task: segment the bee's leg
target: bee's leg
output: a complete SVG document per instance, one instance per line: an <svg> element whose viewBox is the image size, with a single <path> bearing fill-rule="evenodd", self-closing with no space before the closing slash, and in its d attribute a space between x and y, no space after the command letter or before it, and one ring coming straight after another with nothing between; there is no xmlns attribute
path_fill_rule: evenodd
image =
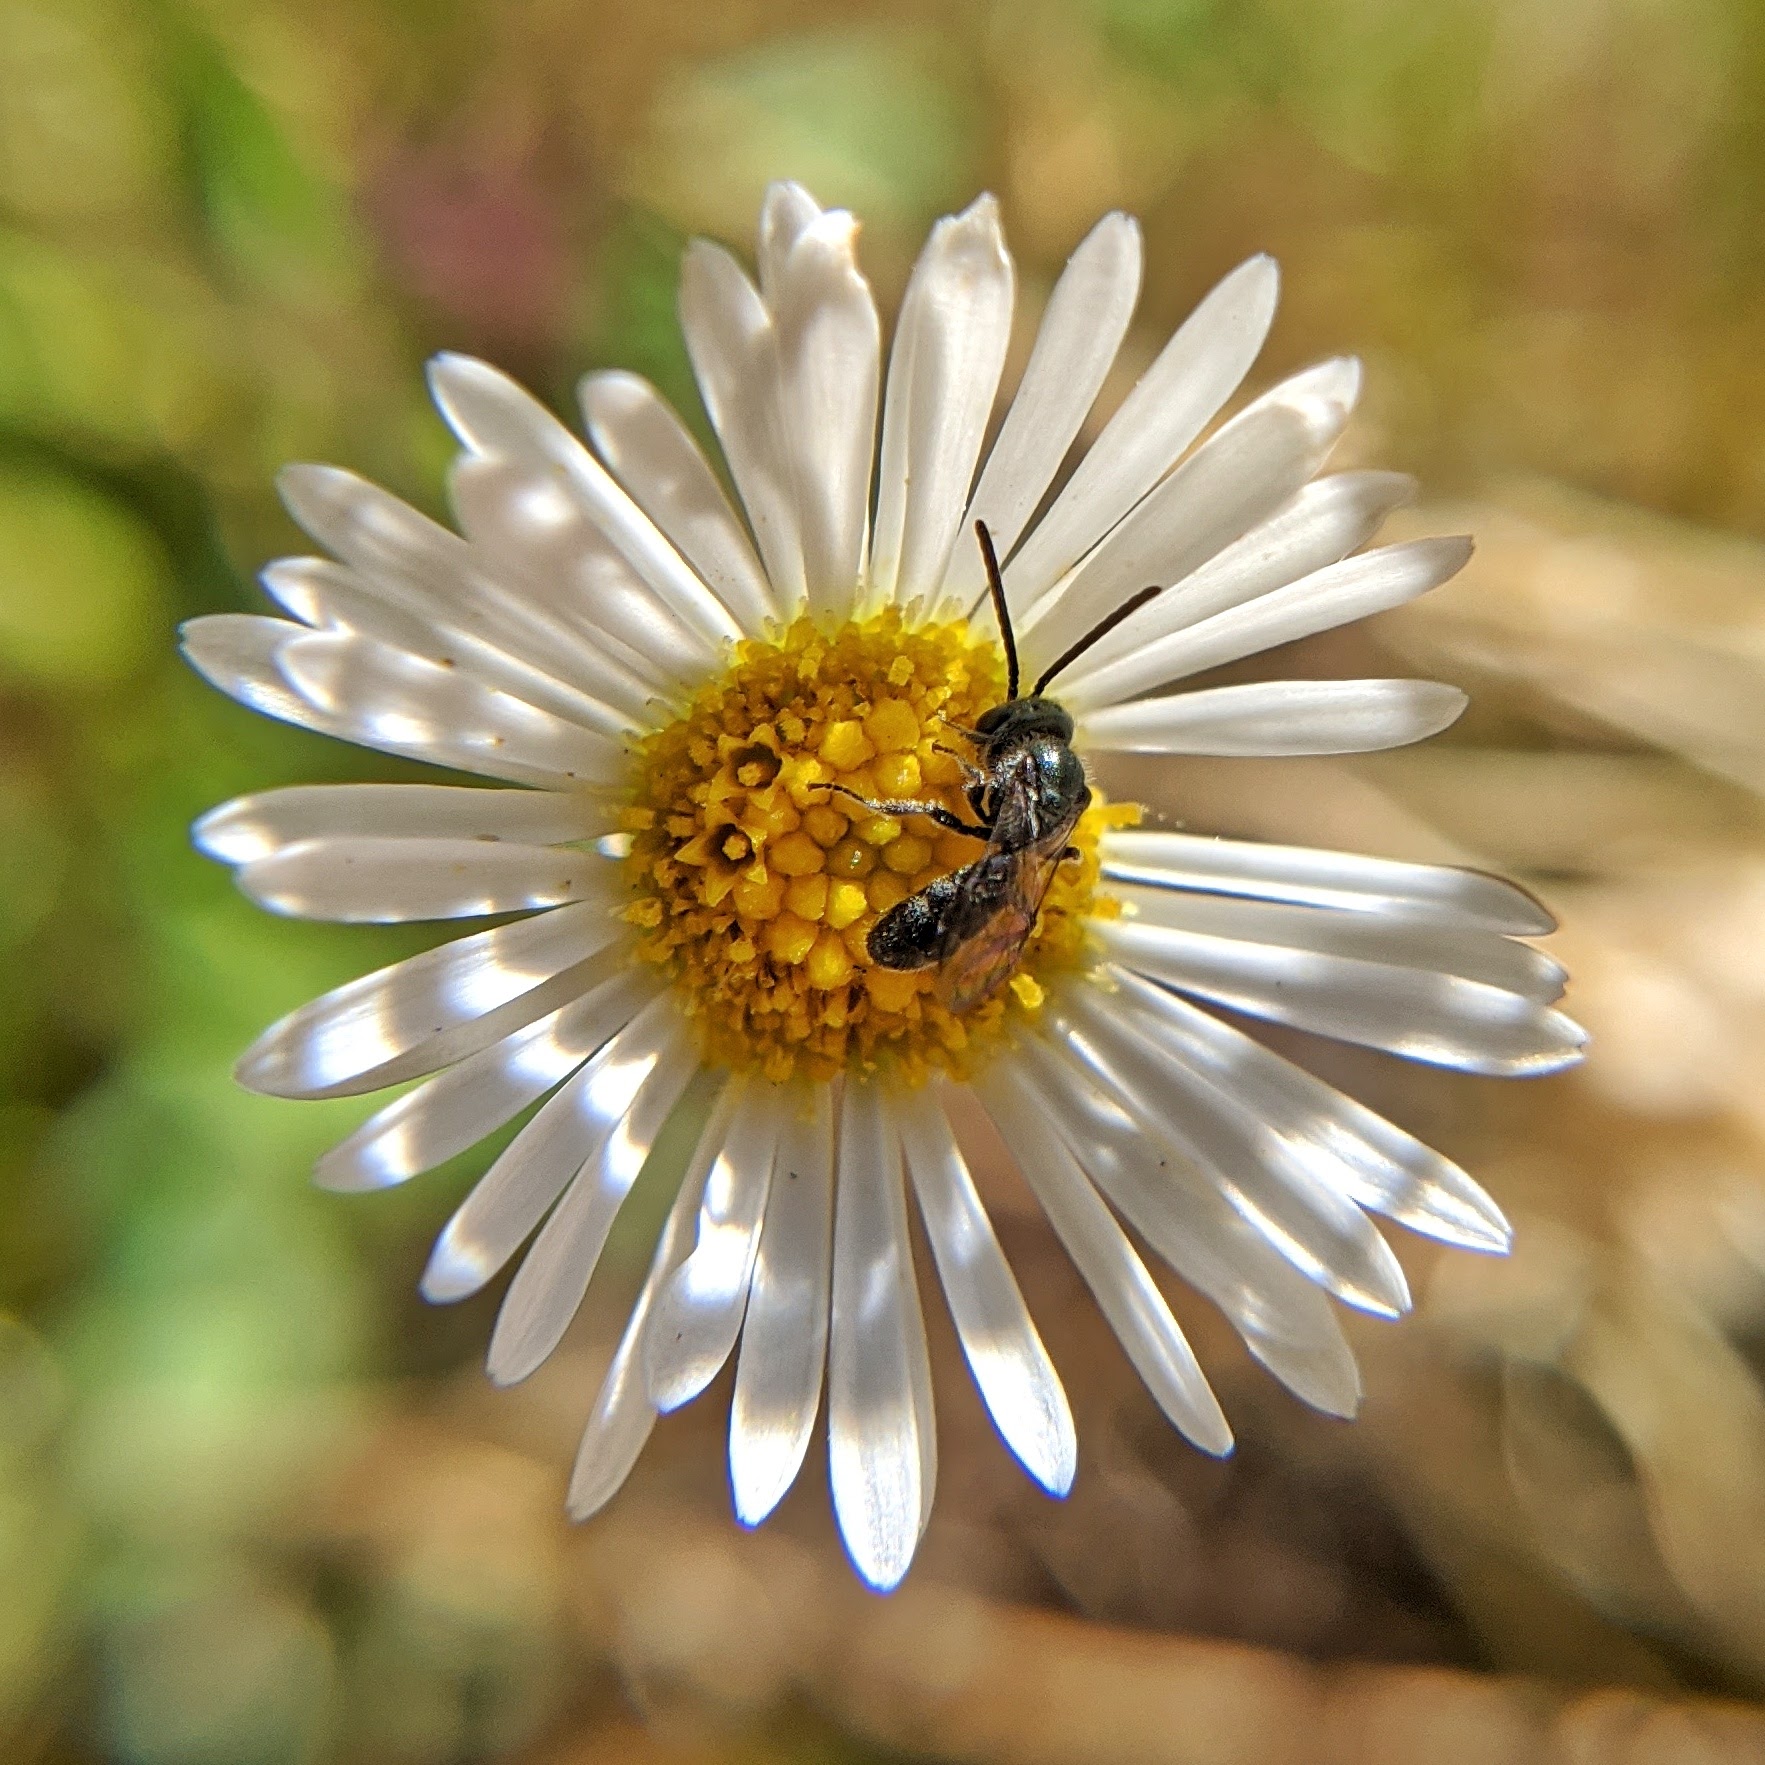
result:
<svg viewBox="0 0 1765 1765"><path fill-rule="evenodd" d="M994 818L988 815L985 804L988 782L987 773L956 751L942 744L933 743L933 751L946 755L956 762L963 776L965 797L973 813L982 824L990 828Z"/></svg>
<svg viewBox="0 0 1765 1765"><path fill-rule="evenodd" d="M1080 849L1072 845L1067 845L1061 855L1061 861L1075 860L1083 858L1083 854Z"/></svg>
<svg viewBox="0 0 1765 1765"><path fill-rule="evenodd" d="M977 826L964 822L939 803L908 800L872 801L836 784L827 788L849 798L874 814L894 818L912 815L923 816L952 831L983 840L990 836L990 826Z"/></svg>
<svg viewBox="0 0 1765 1765"><path fill-rule="evenodd" d="M957 724L939 714L934 713L935 721L943 724L947 729L969 741L978 744L982 743L985 739L979 732Z"/></svg>
<svg viewBox="0 0 1765 1765"><path fill-rule="evenodd" d="M985 775L981 768L959 752L941 743L932 743L932 751L948 756L956 762L964 778L966 784L971 785L984 780Z"/></svg>

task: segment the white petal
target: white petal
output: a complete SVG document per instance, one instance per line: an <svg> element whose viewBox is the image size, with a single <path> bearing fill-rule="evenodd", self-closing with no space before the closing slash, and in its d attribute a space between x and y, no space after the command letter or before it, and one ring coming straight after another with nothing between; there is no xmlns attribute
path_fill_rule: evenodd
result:
<svg viewBox="0 0 1765 1765"><path fill-rule="evenodd" d="M1143 1262L1046 1117L1039 1098L1020 1068L1002 1060L987 1068L975 1088L1054 1229L1151 1394L1172 1423L1197 1447L1216 1456L1230 1452L1232 1432L1182 1331Z"/></svg>
<svg viewBox="0 0 1765 1765"><path fill-rule="evenodd" d="M714 425L765 565L781 618L789 621L801 610L805 596L804 563L792 461L780 403L780 373L777 338L770 312L735 260L725 249L700 239L688 246L682 264L678 303L683 334L704 403Z"/></svg>
<svg viewBox="0 0 1765 1765"><path fill-rule="evenodd" d="M1018 619L1020 645L1031 673L1040 673L1132 594L1150 584L1175 584L1281 509L1319 468L1345 424L1359 390L1360 366L1351 360L1325 362L1280 384L1223 427L1145 497L1060 585ZM1134 624L1146 609L1123 622Z"/></svg>
<svg viewBox="0 0 1765 1765"><path fill-rule="evenodd" d="M277 666L277 657L288 643L311 635L309 628L292 621L245 614L204 615L185 622L180 629L181 647L189 663L211 684L244 706L276 720L327 735L344 737L342 725L304 700L290 688Z"/></svg>
<svg viewBox="0 0 1765 1765"><path fill-rule="evenodd" d="M591 897L610 903L616 884L613 866L596 852L471 839L346 836L304 840L242 867L237 878L240 888L262 907L291 916L356 923L387 923L481 916L554 907Z"/></svg>
<svg viewBox="0 0 1765 1765"><path fill-rule="evenodd" d="M357 1095L431 1072L499 1039L565 1002L578 967L630 933L598 903L582 903L464 937L353 980L288 1015L267 1029L240 1058L234 1075L244 1087L264 1094L300 1098Z"/></svg>
<svg viewBox="0 0 1765 1765"><path fill-rule="evenodd" d="M1108 664L1087 677L1085 704L1109 704L1158 684L1183 678L1398 606L1434 588L1459 571L1472 553L1470 539L1453 537L1406 542L1352 557L1146 645L1139 653Z"/></svg>
<svg viewBox="0 0 1765 1765"><path fill-rule="evenodd" d="M288 786L231 800L200 817L192 829L192 841L209 857L233 865L248 864L302 841L374 834L388 839L419 840L440 838L555 844L591 839L612 829L614 817L606 805L579 794L512 789L396 784Z"/></svg>
<svg viewBox="0 0 1765 1765"><path fill-rule="evenodd" d="M704 1183L722 1134L712 1135L722 1118L716 1106L669 1212L646 1277L606 1375L580 1443L569 1486L568 1510L573 1520L584 1520L604 1506L623 1484L653 1429L656 1413L649 1400L642 1367L643 1340L648 1321L659 1294L688 1253Z"/></svg>
<svg viewBox="0 0 1765 1765"><path fill-rule="evenodd" d="M295 464L278 475L278 488L293 518L346 564L356 594L379 601L389 616L459 634L557 682L566 681L591 699L626 709L619 696L621 677L598 663L598 650L575 641L557 618L549 585L514 572L508 579L468 541L432 521L375 484L337 467ZM286 560L266 572L266 587L305 617L328 611L320 603L326 589L334 600L339 577L300 579L300 560Z"/></svg>
<svg viewBox="0 0 1765 1765"><path fill-rule="evenodd" d="M267 565L260 577L267 592L297 617L314 626L340 626L447 665L468 667L482 679L571 719L617 734L632 721L618 706L617 686L546 610L544 597L522 592L523 581L506 582L469 544L370 482L338 468L293 464L278 477L283 500L300 524L344 560L284 558Z"/></svg>
<svg viewBox="0 0 1765 1765"><path fill-rule="evenodd" d="M1070 1490L1076 1468L1077 1438L1066 1396L1003 1253L946 1119L923 1088L896 1100L896 1111L907 1161L931 1247L964 1353L988 1410L1005 1443L1039 1485L1062 1497Z"/></svg>
<svg viewBox="0 0 1765 1765"><path fill-rule="evenodd" d="M439 1164L474 1145L571 1074L630 1021L645 992L628 971L612 975L575 1000L435 1076L380 1111L319 1159L313 1178L321 1187L338 1191L360 1191L392 1186Z"/></svg>
<svg viewBox="0 0 1765 1765"><path fill-rule="evenodd" d="M1352 1416L1362 1393L1356 1364L1326 1295L1271 1247L1229 1204L1206 1174L1143 1132L1133 1118L1099 1090L1101 1079L1077 1054L1036 1036L1025 1047L1062 1140L1104 1195L1183 1279L1221 1308L1255 1358L1299 1396L1330 1414Z"/></svg>
<svg viewBox="0 0 1765 1765"><path fill-rule="evenodd" d="M1414 496L1415 480L1398 473L1361 471L1332 474L1309 482L1281 510L1130 617L1102 639L1062 676L1061 700L1071 708L1109 702L1130 692L1099 697L1090 686L1090 676L1111 663L1140 653L1157 640L1337 562L1370 541L1390 512ZM1148 678L1135 692L1161 682Z"/></svg>
<svg viewBox="0 0 1765 1765"><path fill-rule="evenodd" d="M475 569L468 544L382 487L342 468L312 463L294 463L281 468L276 485L289 514L312 537L366 581L416 587L427 581L433 608L452 609L470 601ZM400 604L414 608L414 599L400 596Z"/></svg>
<svg viewBox="0 0 1765 1765"><path fill-rule="evenodd" d="M1456 975L1400 966L1360 956L1335 955L1126 920L1096 922L1096 929L1112 956L1125 966L1188 992L1272 1021L1461 1070L1511 1076L1542 1074L1574 1064L1582 1057L1586 1034L1567 1017L1520 993Z"/></svg>
<svg viewBox="0 0 1765 1765"><path fill-rule="evenodd" d="M1348 1304L1386 1317L1409 1310L1407 1282L1390 1248L1361 1210L1228 1092L1191 1067L1163 1042L1155 1043L1117 1012L1112 1001L1095 987L1074 989L1068 1014L1050 1014L1049 1023L1150 1137L1166 1143L1191 1164L1206 1172L1234 1208L1293 1265Z"/></svg>
<svg viewBox="0 0 1765 1765"><path fill-rule="evenodd" d="M904 1253L897 1264L903 1314L911 1321L909 1367L920 1459L920 1485L919 1536L923 1538L932 1517L937 1476L937 1437L933 1379L903 1190L900 1223Z"/></svg>
<svg viewBox="0 0 1765 1765"><path fill-rule="evenodd" d="M764 194L757 228L756 257L762 295L769 305L776 306L791 251L802 232L822 216L823 211L810 193L800 183L780 179L770 184Z"/></svg>
<svg viewBox="0 0 1765 1765"><path fill-rule="evenodd" d="M831 1087L815 1083L784 1094L777 1105L783 1113L780 1142L750 1284L730 1419L730 1474L736 1514L745 1525L757 1525L770 1514L796 1479L811 1439L823 1382L830 1307L833 1193L833 1116Z"/></svg>
<svg viewBox="0 0 1765 1765"><path fill-rule="evenodd" d="M314 628L346 630L447 667L464 667L473 677L585 727L617 737L633 730L633 719L522 660L511 651L440 620L430 610L420 614L407 611L345 565L318 558L286 558L271 563L259 575L265 590L286 609Z"/></svg>
<svg viewBox="0 0 1765 1765"><path fill-rule="evenodd" d="M425 1299L446 1304L477 1292L499 1271L579 1172L604 1178L598 1191L609 1222L623 1194L616 1186L627 1163L633 1179L642 1158L630 1163L630 1148L615 1139L651 1074L675 1075L681 1035L678 1007L667 993L648 993L654 982L628 973L630 1021L545 1103L475 1186L436 1239L420 1285ZM597 1163L607 1153L614 1165L602 1171Z"/></svg>
<svg viewBox="0 0 1765 1765"><path fill-rule="evenodd" d="M875 441L881 332L870 290L854 260L857 223L843 211L831 211L811 222L794 241L772 307L779 361L781 415L793 462L804 571L811 613L843 618L852 610L864 561Z"/></svg>
<svg viewBox="0 0 1765 1765"><path fill-rule="evenodd" d="M582 785L617 786L625 781L629 764L623 750L607 739L452 670L347 632L303 635L280 646L276 664L288 684L348 739L386 752L542 788L567 789Z"/></svg>
<svg viewBox="0 0 1765 1765"><path fill-rule="evenodd" d="M1077 740L1084 747L1104 750L1247 757L1326 755L1380 751L1425 739L1454 723L1469 701L1461 690L1441 683L1401 679L1276 681L1234 686L1108 706L1082 715Z"/></svg>
<svg viewBox="0 0 1765 1765"><path fill-rule="evenodd" d="M1036 525L1006 570L1013 608L1028 609L1162 478L1237 388L1259 351L1273 317L1279 280L1273 259L1259 255L1224 278L1177 331L1091 447L1045 517Z"/></svg>
<svg viewBox="0 0 1765 1765"><path fill-rule="evenodd" d="M1567 972L1554 959L1531 946L1478 929L1471 930L1317 906L1299 906L1226 896L1164 890L1128 885L1120 889L1125 918L1205 936L1466 977L1547 1005L1563 994Z"/></svg>
<svg viewBox="0 0 1765 1765"><path fill-rule="evenodd" d="M999 224L996 199L984 195L960 215L936 224L907 287L891 350L880 462L877 524L871 564L871 594L882 605L920 595L931 597L942 582L954 542L973 543L958 532L1010 339L1015 276Z"/></svg>
<svg viewBox="0 0 1765 1765"><path fill-rule="evenodd" d="M1505 880L1469 869L1409 863L1325 850L1153 831L1114 831L1104 834L1100 853L1106 879L1321 906L1332 906L1450 926L1526 936L1549 934L1556 922L1540 903Z"/></svg>
<svg viewBox="0 0 1765 1765"><path fill-rule="evenodd" d="M622 485L720 599L748 636L758 636L777 611L761 565L722 489L690 432L653 386L634 374L610 371L584 377L579 392L590 439Z"/></svg>
<svg viewBox="0 0 1765 1765"><path fill-rule="evenodd" d="M829 1452L833 1501L842 1537L860 1575L873 1587L885 1590L899 1583L909 1567L929 1506L935 1422L924 1406L929 1383L923 1322L915 1297L899 1142L879 1084L848 1077L844 1088L835 1223L829 1370Z"/></svg>
<svg viewBox="0 0 1765 1765"><path fill-rule="evenodd" d="M277 474L277 489L292 519L364 582L392 591L392 602L416 613L422 609L421 589L428 587L427 607L438 612L457 608L471 600L475 571L468 544L382 487L343 468L313 463L290 463Z"/></svg>
<svg viewBox="0 0 1765 1765"><path fill-rule="evenodd" d="M1495 1202L1457 1166L1400 1129L1243 1033L1165 990L1118 969L1115 976L1120 993L1152 1039L1180 1051L1185 1062L1237 1098L1275 1132L1316 1158L1318 1169L1360 1205L1442 1241L1477 1250L1502 1252L1511 1244L1511 1229Z"/></svg>
<svg viewBox="0 0 1765 1765"><path fill-rule="evenodd" d="M732 1081L739 1094L728 1135L708 1178L700 1210L695 1248L659 1298L646 1338L646 1373L651 1400L660 1411L669 1411L695 1398L719 1373L740 1333L782 1126L776 1088L757 1080Z"/></svg>
<svg viewBox="0 0 1765 1765"><path fill-rule="evenodd" d="M1009 555L1057 472L1106 378L1131 319L1140 284L1142 253L1139 225L1128 215L1113 212L1097 224L1071 257L1048 301L1026 369L986 463L958 534L971 533L976 520L985 521L1002 557ZM980 551L958 540L953 550L944 588L967 604L985 589Z"/></svg>
<svg viewBox="0 0 1765 1765"><path fill-rule="evenodd" d="M462 454L450 469L450 494L459 522L490 569L520 586L528 600L544 609L544 630L560 669L639 723L651 723L650 700L676 701L715 666L714 654L702 638L657 597L543 462Z"/></svg>
<svg viewBox="0 0 1765 1765"><path fill-rule="evenodd" d="M699 1062L673 1002L657 1001L659 1022L652 1044L653 1063L628 1112L579 1171L533 1243L503 1298L489 1346L486 1369L494 1383L508 1386L527 1378L552 1354L581 1305L615 1219ZM640 1057L635 1048L628 1057L635 1064Z"/></svg>
<svg viewBox="0 0 1765 1765"><path fill-rule="evenodd" d="M486 364L463 356L443 353L430 363L430 386L437 405L460 441L475 452L547 465L583 513L672 612L712 647L741 635L737 623L646 516L580 442L545 407L506 376Z"/></svg>

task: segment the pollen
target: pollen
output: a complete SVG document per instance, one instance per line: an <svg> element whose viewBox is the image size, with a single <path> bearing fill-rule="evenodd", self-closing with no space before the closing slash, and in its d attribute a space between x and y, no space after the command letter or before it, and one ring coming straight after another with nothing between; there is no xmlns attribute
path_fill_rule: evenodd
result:
<svg viewBox="0 0 1765 1765"><path fill-rule="evenodd" d="M780 1080L889 1066L909 1083L941 1071L958 1075L1040 1010L1052 975L1085 962L1084 918L1116 911L1097 888L1099 832L1138 818L1131 806L1092 805L1072 837L1079 856L1060 865L1010 986L958 1015L937 998L935 968L903 973L871 964L866 938L882 912L982 854L985 842L943 829L925 817L872 815L850 796L933 801L971 822L962 786L969 745L960 732L1004 697L1004 664L995 646L974 640L961 622L912 627L895 610L829 633L802 619L774 640L741 643L723 674L703 688L681 717L645 740L623 825L629 834L627 921L638 931L641 958L667 971L712 1063Z"/></svg>

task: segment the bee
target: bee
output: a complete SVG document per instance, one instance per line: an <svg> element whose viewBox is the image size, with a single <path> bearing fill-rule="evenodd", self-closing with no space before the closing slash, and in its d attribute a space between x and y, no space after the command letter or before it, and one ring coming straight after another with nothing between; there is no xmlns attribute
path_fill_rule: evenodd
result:
<svg viewBox="0 0 1765 1765"><path fill-rule="evenodd" d="M1029 696L1019 698L1019 665L1011 619L994 546L984 521L974 524L1007 661L1007 698L981 715L972 730L951 727L974 746L973 761L944 748L962 767L971 824L936 802L909 800L873 801L833 786L875 815L917 815L985 844L982 855L896 904L877 920L867 936L867 953L878 966L907 972L937 966L936 992L944 1004L957 1013L986 1001L1010 979L1036 926L1043 902L1062 862L1080 856L1069 838L1092 798L1082 763L1071 747L1073 717L1045 693L1052 679L1161 589L1158 585L1142 590L1109 614L1043 672Z"/></svg>

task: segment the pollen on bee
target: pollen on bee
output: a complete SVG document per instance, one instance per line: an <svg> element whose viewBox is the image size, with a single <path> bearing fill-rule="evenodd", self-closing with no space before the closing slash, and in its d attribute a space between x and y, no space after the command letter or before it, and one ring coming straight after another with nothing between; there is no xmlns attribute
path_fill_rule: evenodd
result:
<svg viewBox="0 0 1765 1765"><path fill-rule="evenodd" d="M1010 986L957 1016L937 996L937 967L903 973L871 964L866 938L881 913L981 854L983 843L920 818L871 815L848 795L936 802L968 822L961 767L936 748L1004 698L1004 661L992 642L973 640L961 622L912 627L893 611L828 633L801 619L775 640L745 642L678 720L646 739L621 825L631 837L625 868L632 895L622 916L641 931L640 955L671 974L711 1062L777 1079L887 1066L911 1083L940 1071L958 1074L1042 1005L1051 973L1085 960L1084 918L1109 908L1098 894L1097 837L1123 810L1096 803L1071 837L1081 856L1060 867Z"/></svg>

